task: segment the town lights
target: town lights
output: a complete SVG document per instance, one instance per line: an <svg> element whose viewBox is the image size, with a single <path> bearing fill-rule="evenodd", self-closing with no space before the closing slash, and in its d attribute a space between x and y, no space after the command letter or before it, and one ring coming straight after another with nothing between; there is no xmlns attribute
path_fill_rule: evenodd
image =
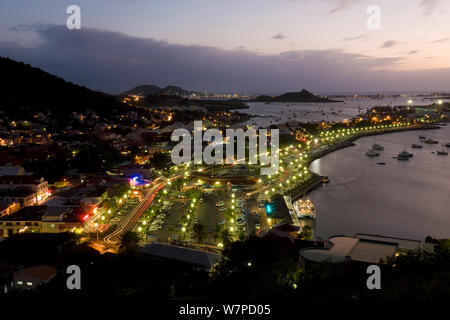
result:
<svg viewBox="0 0 450 320"><path fill-rule="evenodd" d="M224 244L223 246L223 243L218 243L217 246L223 248Z"/></svg>
<svg viewBox="0 0 450 320"><path fill-rule="evenodd" d="M233 229L235 228L231 227L229 228L230 232L233 232L235 230Z"/></svg>
<svg viewBox="0 0 450 320"><path fill-rule="evenodd" d="M181 232L186 232L186 228L184 227L183 226L181 230L183 231Z"/></svg>
<svg viewBox="0 0 450 320"><path fill-rule="evenodd" d="M138 232L141 232L142 231L142 227L138 227Z"/></svg>

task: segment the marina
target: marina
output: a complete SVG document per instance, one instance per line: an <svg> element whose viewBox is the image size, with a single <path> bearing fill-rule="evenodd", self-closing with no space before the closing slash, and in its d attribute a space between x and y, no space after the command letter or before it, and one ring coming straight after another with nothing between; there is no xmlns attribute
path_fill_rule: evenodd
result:
<svg viewBox="0 0 450 320"><path fill-rule="evenodd" d="M395 133L377 136L384 148L385 160L374 163L372 159L364 156L365 151L373 146L372 137L364 137L355 141L355 146L334 152L312 162L310 169L317 174L329 176L331 182L324 188L316 189L307 196L314 205L316 216L315 235L323 237L338 233L352 234L361 230L368 233L386 233L393 236L423 238L429 235L437 237L446 237L450 228L450 217L441 209L450 207L450 159L445 156L438 156L431 154L437 150L433 145L424 145L422 149L415 149L413 161L405 157L405 161L398 161L392 157L396 158L399 151L405 148L405 141L411 144L417 140L417 133L412 131ZM450 130L448 126L441 129L431 131L436 140L445 141L450 137Z"/></svg>

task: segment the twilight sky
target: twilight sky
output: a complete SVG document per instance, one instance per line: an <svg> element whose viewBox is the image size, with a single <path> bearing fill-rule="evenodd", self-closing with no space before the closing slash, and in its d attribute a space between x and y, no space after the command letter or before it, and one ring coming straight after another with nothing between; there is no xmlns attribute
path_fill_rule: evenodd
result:
<svg viewBox="0 0 450 320"><path fill-rule="evenodd" d="M38 0L0 0L0 55L26 62L69 80L95 89L113 93L121 92L136 85L150 83L162 86L170 84L182 86L187 89L226 92L275 93L305 88L317 92L358 91L379 91L450 90L450 0L171 0ZM74 3L81 7L82 30L68 30L64 24L67 18L66 7ZM365 24L369 16L366 11L371 4L381 8L381 30L369 30Z"/></svg>

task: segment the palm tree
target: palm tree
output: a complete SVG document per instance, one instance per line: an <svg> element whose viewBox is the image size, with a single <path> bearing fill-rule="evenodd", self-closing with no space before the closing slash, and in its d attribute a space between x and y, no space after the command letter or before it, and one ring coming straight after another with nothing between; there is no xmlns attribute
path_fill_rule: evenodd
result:
<svg viewBox="0 0 450 320"><path fill-rule="evenodd" d="M138 250L139 246L138 245L140 239L138 234L136 232L129 230L131 231L127 231L122 235L119 247L119 253L123 254Z"/></svg>
<svg viewBox="0 0 450 320"><path fill-rule="evenodd" d="M194 236L193 236L196 242L200 244L205 240L207 234L206 233L206 229L204 225L200 224L194 224L193 229Z"/></svg>
<svg viewBox="0 0 450 320"><path fill-rule="evenodd" d="M216 242L219 239L222 228L221 225L216 225L214 228L213 237Z"/></svg>
<svg viewBox="0 0 450 320"><path fill-rule="evenodd" d="M219 235L218 239L220 243L222 243L224 247L225 247L229 246L232 242L232 236L229 230L227 229L223 229L219 234Z"/></svg>

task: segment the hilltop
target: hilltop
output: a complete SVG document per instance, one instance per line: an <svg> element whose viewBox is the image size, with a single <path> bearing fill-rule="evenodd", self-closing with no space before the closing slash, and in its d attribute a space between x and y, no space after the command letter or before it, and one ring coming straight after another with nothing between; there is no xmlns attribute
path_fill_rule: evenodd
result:
<svg viewBox="0 0 450 320"><path fill-rule="evenodd" d="M65 115L75 112L84 112L89 109L101 115L106 115L110 114L115 110L124 109L126 106L118 101L116 97L103 93L94 91L83 86L77 85L39 69L24 63L15 61L8 58L0 57L0 69L2 72L2 110L5 114L18 115L29 115L30 112L50 112L54 115Z"/></svg>
<svg viewBox="0 0 450 320"><path fill-rule="evenodd" d="M143 95L148 96L146 95L160 94L180 96L187 96L191 93L190 92L179 87L170 85L163 88L153 85L140 85L122 93L122 95L131 95L129 94Z"/></svg>
<svg viewBox="0 0 450 320"><path fill-rule="evenodd" d="M333 100L315 95L304 89L299 92L290 92L274 97L266 95L261 95L250 101L252 102L316 102L320 103L333 102L338 102Z"/></svg>

